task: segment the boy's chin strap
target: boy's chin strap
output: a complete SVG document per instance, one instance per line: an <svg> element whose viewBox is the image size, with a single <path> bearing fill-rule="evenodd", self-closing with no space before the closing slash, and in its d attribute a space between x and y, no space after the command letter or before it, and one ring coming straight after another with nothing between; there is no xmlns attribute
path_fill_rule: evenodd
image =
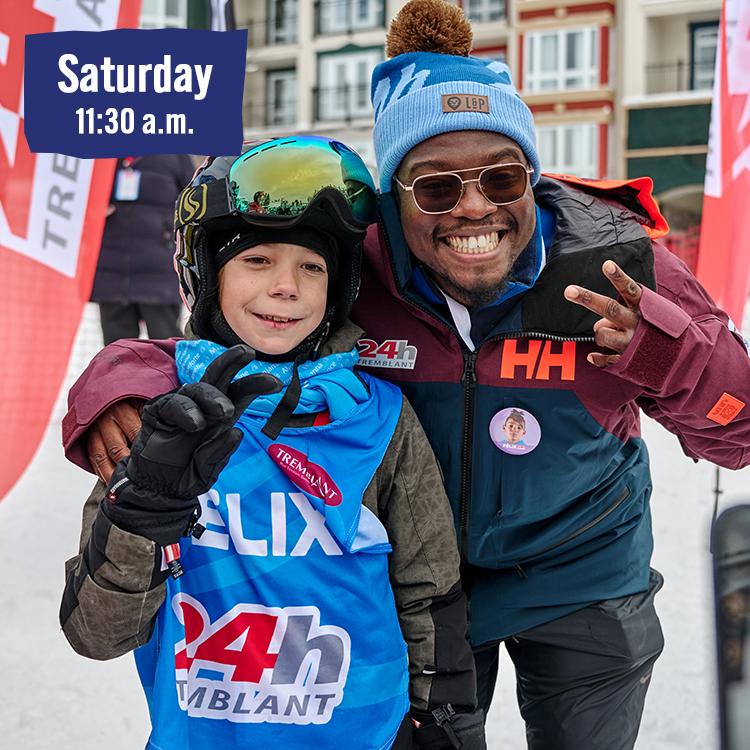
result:
<svg viewBox="0 0 750 750"><path fill-rule="evenodd" d="M294 359L292 379L283 396L262 429L263 434L273 440L277 438L283 428L287 426L299 402L301 394L301 384L299 376L299 366L308 360L313 361L317 358L319 349L327 337L330 329L330 323L325 319L323 327L316 330L317 340L313 348L297 353ZM288 361L289 354L285 354L284 361Z"/></svg>
<svg viewBox="0 0 750 750"><path fill-rule="evenodd" d="M308 360L307 351L297 355L294 361L292 378L283 396L261 430L264 434L272 440L276 439L282 430L289 422L301 396L301 385L299 375L299 365Z"/></svg>

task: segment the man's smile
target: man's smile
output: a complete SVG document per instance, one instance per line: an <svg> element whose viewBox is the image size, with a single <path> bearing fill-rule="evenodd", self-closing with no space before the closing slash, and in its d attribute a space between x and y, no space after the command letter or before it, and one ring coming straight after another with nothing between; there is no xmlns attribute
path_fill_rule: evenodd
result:
<svg viewBox="0 0 750 750"><path fill-rule="evenodd" d="M482 254L490 252L496 248L502 238L506 232L491 231L482 234L462 235L446 235L441 239L455 251L465 254Z"/></svg>

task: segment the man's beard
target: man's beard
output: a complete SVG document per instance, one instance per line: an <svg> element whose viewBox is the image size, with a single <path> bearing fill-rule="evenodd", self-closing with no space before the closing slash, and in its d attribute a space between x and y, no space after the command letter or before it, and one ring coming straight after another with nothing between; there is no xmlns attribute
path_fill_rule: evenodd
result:
<svg viewBox="0 0 750 750"><path fill-rule="evenodd" d="M455 281L448 275L429 268L429 272L433 277L437 284L447 295L469 308L479 308L490 304L501 297L513 279L511 272L498 280L482 283L480 279L477 285L469 289Z"/></svg>

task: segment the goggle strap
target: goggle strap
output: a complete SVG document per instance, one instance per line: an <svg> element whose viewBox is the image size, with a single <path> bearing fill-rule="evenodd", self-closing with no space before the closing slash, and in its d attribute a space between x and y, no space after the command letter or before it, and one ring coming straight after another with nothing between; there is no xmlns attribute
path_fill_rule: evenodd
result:
<svg viewBox="0 0 750 750"><path fill-rule="evenodd" d="M232 209L229 194L229 187L227 179L221 179L186 188L180 194L176 208L175 219L175 229L180 229L190 224L195 224L205 220L226 216L232 214Z"/></svg>

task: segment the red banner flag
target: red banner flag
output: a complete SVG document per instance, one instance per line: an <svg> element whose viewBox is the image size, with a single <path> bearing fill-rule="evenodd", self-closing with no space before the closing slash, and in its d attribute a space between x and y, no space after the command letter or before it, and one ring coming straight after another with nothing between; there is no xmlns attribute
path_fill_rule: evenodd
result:
<svg viewBox="0 0 750 750"><path fill-rule="evenodd" d="M53 406L64 377L74 338L91 288L115 165L114 160L95 161L30 151L24 136L23 87L25 34L58 31L99 31L125 26L137 28L141 0L115 0L105 3L82 1L61 3L56 0L17 0L11 11L0 14L0 294L4 319L0 334L0 351L3 357L0 380L0 499L8 492L32 459L48 423Z"/></svg>
<svg viewBox="0 0 750 750"><path fill-rule="evenodd" d="M722 12L716 64L700 245L696 275L722 308L728 312L738 326L742 326L742 318L750 287L750 139L750 4L744 0L725 0Z"/></svg>

